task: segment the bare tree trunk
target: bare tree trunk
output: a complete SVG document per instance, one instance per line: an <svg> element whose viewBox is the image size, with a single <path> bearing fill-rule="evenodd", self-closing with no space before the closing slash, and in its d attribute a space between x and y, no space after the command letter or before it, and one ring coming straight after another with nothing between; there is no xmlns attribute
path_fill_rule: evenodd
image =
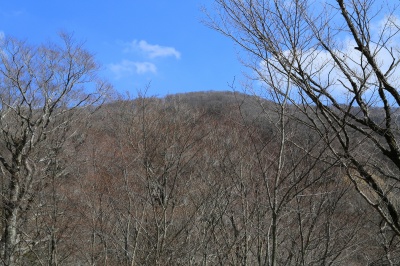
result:
<svg viewBox="0 0 400 266"><path fill-rule="evenodd" d="M5 205L6 211L5 209L4 226L5 224L4 232L2 237L3 253L4 251L3 257L3 261L4 265L10 266L17 265L17 255L15 251L19 248L17 247L18 241L18 235L17 233L19 208L17 204L18 200L18 194L19 188L18 184L13 184L10 189L10 198L9 202L6 202Z"/></svg>

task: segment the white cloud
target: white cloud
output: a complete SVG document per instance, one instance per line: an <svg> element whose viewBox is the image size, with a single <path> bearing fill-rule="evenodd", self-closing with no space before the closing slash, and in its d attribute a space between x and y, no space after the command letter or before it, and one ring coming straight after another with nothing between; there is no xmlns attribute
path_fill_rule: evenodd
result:
<svg viewBox="0 0 400 266"><path fill-rule="evenodd" d="M332 57L330 53L324 50L313 49L304 51L296 51L296 56L300 56L302 70L312 77L315 82L327 87L329 92L337 96L338 95L345 97L351 92L346 88L351 88L351 84ZM354 82L360 84L366 80L366 89L371 93L377 86L378 82L375 75L364 76L365 73L372 72L371 68L367 63L365 58L356 48L356 43L350 39L344 39L337 42L337 49L332 51L341 61ZM267 71L267 62L263 61L260 62L260 73L264 74L267 79L272 78L276 84L285 85L288 79L280 74L283 71L275 58L270 58L268 61L278 67L271 70L274 72ZM387 50L381 49L375 44L371 43L369 47L376 55L376 60L378 65L383 71L387 70L392 62L392 58ZM388 77L389 81L394 85L398 85L400 81L400 77L397 70L400 66L396 66L394 71ZM284 57L291 61L293 54L289 51L283 51ZM400 54L394 51L393 52L397 53L397 59ZM293 66L297 67L296 61Z"/></svg>
<svg viewBox="0 0 400 266"><path fill-rule="evenodd" d="M351 89L351 84L328 51L316 49L309 49L311 50L296 51L296 56L299 56L302 70L309 74L317 83L327 87L329 91L341 95L345 95L350 92L346 87ZM390 67L394 59L399 61L400 55L400 17L396 15L384 15L370 26L371 42L367 44L375 58L379 68L385 73ZM353 82L365 85L366 92L372 93L378 86L378 81L366 59L359 50L354 48L358 46L350 34L346 35L342 34L338 39L331 41L337 45L331 52L339 59L345 68L345 72L350 75ZM278 67L272 73L267 71L267 62L261 61L259 65L259 69L261 74L274 79L274 81L286 82L286 78L281 75L281 70L279 64L276 59L271 57L268 61ZM400 86L400 64L394 64L394 69L386 76L393 86ZM283 56L290 61L293 55L291 51L284 51ZM364 75L367 73L372 73L369 75ZM389 53L393 53L393 56Z"/></svg>
<svg viewBox="0 0 400 266"><path fill-rule="evenodd" d="M134 62L134 64L136 68L136 72L139 74L143 74L149 72L155 73L157 72L157 68L156 67L153 63L147 62Z"/></svg>
<svg viewBox="0 0 400 266"><path fill-rule="evenodd" d="M143 40L139 41L135 40L129 43L121 43L124 47L123 53L132 53L129 55L125 54L125 58L119 62L109 64L108 67L109 70L115 74L115 78L119 79L123 77L135 75L136 74L141 75L151 73L156 75L157 71L156 61L153 59L164 57L175 57L176 59L180 59L181 55L179 51L172 47L161 46L159 45L150 44ZM138 59L138 58L145 56L145 60Z"/></svg>
<svg viewBox="0 0 400 266"><path fill-rule="evenodd" d="M155 73L157 72L157 68L153 63L149 62L138 62L127 60L123 60L119 63L111 64L110 63L109 68L116 76L116 78L120 78L128 75L137 74Z"/></svg>
<svg viewBox="0 0 400 266"><path fill-rule="evenodd" d="M181 55L182 54L173 47L162 46L155 44L156 45L147 43L144 39L139 41L135 40L125 46L127 46L128 47L124 50L127 52L136 51L138 50L146 54L149 58L166 57L173 56L177 59L180 59Z"/></svg>

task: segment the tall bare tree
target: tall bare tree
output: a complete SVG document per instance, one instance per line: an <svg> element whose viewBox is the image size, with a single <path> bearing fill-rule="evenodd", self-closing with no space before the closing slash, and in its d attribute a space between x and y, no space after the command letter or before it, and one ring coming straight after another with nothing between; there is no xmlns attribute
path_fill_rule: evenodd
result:
<svg viewBox="0 0 400 266"><path fill-rule="evenodd" d="M65 174L64 170L54 168L55 157L60 149L64 149L70 137L77 131L71 126L77 119L90 112L102 103L105 92L109 89L109 85L97 77L98 66L92 55L83 48L81 44L75 42L71 35L63 33L59 35L62 42L32 46L23 41L12 38L1 39L0 68L0 156L2 189L1 193L2 225L0 258L3 265L16 265L24 254L44 239L36 239L24 231L26 225L34 218L27 215L30 209L38 206L36 199L38 192L51 182L50 171L56 178Z"/></svg>
<svg viewBox="0 0 400 266"><path fill-rule="evenodd" d="M208 25L232 39L238 46L246 51L248 56L242 60L256 73L257 83L267 90L271 90L281 95L287 95L290 103L301 111L296 117L320 135L328 145L327 153L345 169L357 191L377 212L383 220L383 227L389 227L396 235L400 237L400 208L397 195L400 183L400 174L399 117L400 96L398 87L400 54L398 43L400 35L399 11L397 3L389 1L361 0L343 0L321 1L297 0L293 1L275 0L268 1L258 0L215 0L217 15L209 14ZM290 82L289 90L285 85L286 79Z"/></svg>

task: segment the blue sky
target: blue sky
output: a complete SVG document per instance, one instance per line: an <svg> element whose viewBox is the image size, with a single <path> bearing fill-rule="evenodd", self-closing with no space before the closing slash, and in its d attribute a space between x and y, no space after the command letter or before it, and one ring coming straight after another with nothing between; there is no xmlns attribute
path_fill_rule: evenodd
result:
<svg viewBox="0 0 400 266"><path fill-rule="evenodd" d="M0 1L0 33L27 40L32 43L40 43L57 38L57 33L62 30L73 33L77 40L85 42L85 47L94 54L103 67L102 75L112 83L117 91L122 93L127 92L133 94L150 84L148 95L162 95L192 91L213 90L230 90L229 84L235 79L240 80L244 69L238 60L237 51L230 40L203 25L201 21L205 17L201 10L202 6L211 7L212 0L160 0L80 1L73 0L67 1L52 0L22 1Z"/></svg>

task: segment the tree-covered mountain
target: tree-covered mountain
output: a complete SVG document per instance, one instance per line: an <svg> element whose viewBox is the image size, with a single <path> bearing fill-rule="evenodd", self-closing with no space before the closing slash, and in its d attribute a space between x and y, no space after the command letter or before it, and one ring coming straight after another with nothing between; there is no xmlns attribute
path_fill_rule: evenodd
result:
<svg viewBox="0 0 400 266"><path fill-rule="evenodd" d="M121 100L106 104L85 120L78 120L66 145L54 158L54 171L47 173L51 178L32 199L32 205L20 230L24 233L21 237L19 263L27 265L36 265L51 260L60 265L266 265L272 254L276 254L279 265L385 265L388 255L395 262L397 243L389 231L385 231L379 218L363 200L345 174L325 152L325 148L319 137L305 130L289 119L280 124L276 105L254 96L229 92L201 92L166 96L165 98L145 97Z"/></svg>
<svg viewBox="0 0 400 266"><path fill-rule="evenodd" d="M269 73L260 73L267 97L227 91L192 92L161 97L147 97L142 95L132 98L117 95L108 83L96 75L99 69L93 56L66 34L61 34L59 42L35 46L9 37L0 42L0 232L0 263L6 265L306 265L400 265L400 225L399 184L400 158L398 117L400 96L384 75L375 68L363 67L364 76L360 75L346 94L347 102L338 100L333 93L313 79L322 75L305 73L310 68L301 68L302 60L289 64L286 55L268 45L262 47L273 52L274 59L266 58L272 67ZM336 66L347 63L347 58L331 53ZM375 70L378 82L372 91L368 80ZM351 81L356 72L348 74L349 67L341 67L345 77ZM251 5L237 12L258 11L259 6ZM375 63L368 50L361 49L362 55L370 58L367 64ZM231 0L241 7L249 2ZM293 49L293 57L298 56L299 49Z"/></svg>

